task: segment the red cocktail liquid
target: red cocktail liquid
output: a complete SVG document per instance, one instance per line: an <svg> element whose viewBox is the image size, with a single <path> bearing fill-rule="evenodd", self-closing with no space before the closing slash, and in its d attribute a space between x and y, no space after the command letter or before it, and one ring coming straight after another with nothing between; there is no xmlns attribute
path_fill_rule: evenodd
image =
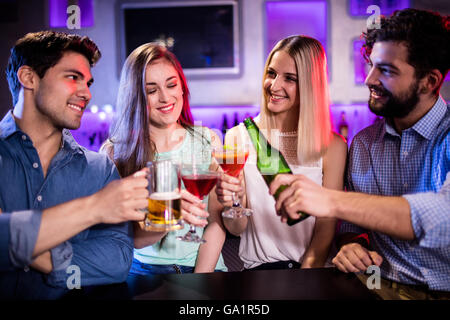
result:
<svg viewBox="0 0 450 320"><path fill-rule="evenodd" d="M240 173L244 166L249 154L248 152L243 152L245 153L239 152L241 153L221 153L223 154L218 153L214 155L218 161L221 167L226 174L236 177L238 177Z"/></svg>
<svg viewBox="0 0 450 320"><path fill-rule="evenodd" d="M194 174L190 175L181 176L183 181L186 189L191 193L201 199L210 192L217 182L217 175L207 174Z"/></svg>

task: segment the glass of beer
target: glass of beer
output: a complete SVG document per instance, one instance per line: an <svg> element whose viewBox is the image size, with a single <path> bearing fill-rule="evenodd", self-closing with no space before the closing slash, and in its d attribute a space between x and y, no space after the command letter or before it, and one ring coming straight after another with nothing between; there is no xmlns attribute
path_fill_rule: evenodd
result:
<svg viewBox="0 0 450 320"><path fill-rule="evenodd" d="M144 222L144 229L148 231L170 231L180 229L183 227L181 212L181 183L180 166L169 160L157 161L148 162L147 166L149 170L148 179L149 183L148 186L149 195L147 213Z"/></svg>

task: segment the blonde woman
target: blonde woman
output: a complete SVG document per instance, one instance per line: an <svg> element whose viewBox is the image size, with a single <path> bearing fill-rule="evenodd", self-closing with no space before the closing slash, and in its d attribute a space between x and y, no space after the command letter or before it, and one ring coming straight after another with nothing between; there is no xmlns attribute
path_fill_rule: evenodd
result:
<svg viewBox="0 0 450 320"><path fill-rule="evenodd" d="M326 56L323 48L317 40L304 36L292 36L278 42L269 55L264 70L262 105L260 115L254 120L271 144L283 154L295 174L302 173L320 185L335 189L342 190L347 151L347 145L342 137L332 132L330 119ZM275 269L323 267L327 265L334 236L336 221L332 219L309 218L292 226L282 223L276 213L274 198L269 194L269 190L256 166L256 152L251 146L249 158L244 168L242 177L238 179L223 175L217 185L216 194L218 201L224 205L230 206L232 192L237 192L240 196L241 203L254 210L252 216L235 219L223 219L226 229L233 234L241 236L239 254L245 269ZM225 140L226 144L247 143L251 140L242 124L228 131Z"/></svg>

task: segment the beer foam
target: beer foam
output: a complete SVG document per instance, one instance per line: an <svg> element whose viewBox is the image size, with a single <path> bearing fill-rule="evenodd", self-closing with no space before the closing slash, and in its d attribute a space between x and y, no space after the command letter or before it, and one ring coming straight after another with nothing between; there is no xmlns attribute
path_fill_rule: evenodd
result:
<svg viewBox="0 0 450 320"><path fill-rule="evenodd" d="M174 200L182 198L180 197L182 196L178 193L174 192L155 192L157 193L153 193L148 197L151 198L149 199L162 201L167 200Z"/></svg>

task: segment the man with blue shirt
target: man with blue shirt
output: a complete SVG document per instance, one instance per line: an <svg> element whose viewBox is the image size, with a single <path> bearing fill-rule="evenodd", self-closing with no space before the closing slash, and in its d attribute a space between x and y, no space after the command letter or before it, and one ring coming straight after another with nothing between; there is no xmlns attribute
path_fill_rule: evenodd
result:
<svg viewBox="0 0 450 320"><path fill-rule="evenodd" d="M390 18L381 18L381 28L369 30L365 33L365 55L371 67L365 83L370 90L369 108L376 114L384 117L383 121L378 122L358 133L353 140L349 155L346 186L349 192L339 192L322 188L302 176L278 176L269 189L273 192L282 184L290 185L279 197L276 205L284 220L298 216L297 211L303 211L315 216L344 219L340 229L340 250L333 261L337 268L345 272L364 272L371 265L380 266L382 279L381 289L375 291L384 299L450 299L450 107L439 94L450 64L450 17L420 10L406 9L394 13ZM361 280L368 280L367 276L361 275Z"/></svg>
<svg viewBox="0 0 450 320"><path fill-rule="evenodd" d="M68 129L78 129L83 113L91 97L89 86L94 82L90 71L101 55L96 45L87 37L47 31L28 34L18 40L12 50L7 69L7 77L13 98L14 109L8 112L0 123L0 265L0 299L50 299L62 297L68 290L69 277L76 271L81 286L95 285L121 282L126 279L133 257L132 227L128 221L144 220L144 214L139 209L147 206L147 181L143 171L121 180L113 163L104 155L89 151L78 145Z"/></svg>

